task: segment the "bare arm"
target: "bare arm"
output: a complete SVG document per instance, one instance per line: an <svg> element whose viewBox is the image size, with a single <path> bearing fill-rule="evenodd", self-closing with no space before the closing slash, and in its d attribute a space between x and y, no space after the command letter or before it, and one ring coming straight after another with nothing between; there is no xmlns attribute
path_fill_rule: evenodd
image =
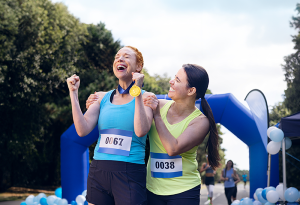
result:
<svg viewBox="0 0 300 205"><path fill-rule="evenodd" d="M153 94L147 92L142 95L137 96L135 100L135 104L134 123L134 129L135 133L138 137L142 137L146 135L149 131L152 123L153 117L152 111L151 108L144 106L143 99L143 97L146 97ZM136 85L141 88L143 84L144 76L143 74L139 73L135 72L137 73L132 73L132 80L135 81L135 85Z"/></svg>
<svg viewBox="0 0 300 205"><path fill-rule="evenodd" d="M201 167L200 172L201 173L207 169L205 167L206 163L203 163Z"/></svg>
<svg viewBox="0 0 300 205"><path fill-rule="evenodd" d="M191 121L185 130L177 139L170 133L162 119L159 109L157 109L159 101L155 96L152 96L147 98L146 102L144 102L147 106L152 107L153 112L154 116L155 125L159 136L162 143L169 156L175 156L185 152L202 143L209 129L209 122L206 117L202 115L197 117Z"/></svg>
<svg viewBox="0 0 300 205"><path fill-rule="evenodd" d="M90 106L90 109L83 116L83 114L80 108L78 97L78 90L80 82L79 76L74 75L67 79L67 81L70 93L71 102L72 108L73 121L74 121L75 128L79 136L81 137L85 136L91 132L94 128L96 126L100 110L99 101Z"/></svg>
<svg viewBox="0 0 300 205"><path fill-rule="evenodd" d="M150 107L144 106L143 99L143 98L154 94L146 92L142 95L139 95L135 100L135 108L134 123L134 127L135 133L138 137L142 137L146 135L149 131L150 130L153 119L153 115L152 110Z"/></svg>
<svg viewBox="0 0 300 205"><path fill-rule="evenodd" d="M236 181L233 183L238 184L236 183L240 182L240 180L239 176L236 172L236 170L234 170L234 177Z"/></svg>

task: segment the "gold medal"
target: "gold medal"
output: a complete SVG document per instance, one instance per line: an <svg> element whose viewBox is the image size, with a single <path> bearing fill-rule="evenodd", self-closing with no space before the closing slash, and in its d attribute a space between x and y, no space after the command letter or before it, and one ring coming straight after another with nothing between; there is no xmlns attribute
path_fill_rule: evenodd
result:
<svg viewBox="0 0 300 205"><path fill-rule="evenodd" d="M130 88L129 93L132 97L136 97L140 95L141 91L140 87L136 85L134 85Z"/></svg>

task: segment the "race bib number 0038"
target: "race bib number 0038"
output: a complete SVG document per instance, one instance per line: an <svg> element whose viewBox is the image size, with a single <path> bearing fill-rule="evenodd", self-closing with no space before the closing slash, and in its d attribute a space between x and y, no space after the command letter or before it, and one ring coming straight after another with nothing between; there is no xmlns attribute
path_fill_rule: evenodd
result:
<svg viewBox="0 0 300 205"><path fill-rule="evenodd" d="M102 153L113 154L118 155L129 156L130 152L131 145L133 132L124 130L116 129L102 129L104 130L100 130L101 138L100 140L98 152Z"/></svg>
<svg viewBox="0 0 300 205"><path fill-rule="evenodd" d="M151 159L151 176L157 178L170 178L182 176L182 158L180 155L174 156L172 156L172 157L167 154L163 153L151 153L153 152L150 153Z"/></svg>

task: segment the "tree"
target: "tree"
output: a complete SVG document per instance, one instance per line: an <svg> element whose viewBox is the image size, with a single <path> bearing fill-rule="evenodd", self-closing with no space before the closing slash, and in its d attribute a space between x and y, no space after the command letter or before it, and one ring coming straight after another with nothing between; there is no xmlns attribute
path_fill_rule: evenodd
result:
<svg viewBox="0 0 300 205"><path fill-rule="evenodd" d="M295 16L297 17L292 17L292 21L290 22L290 26L296 28L294 29L298 30L298 35L296 35L292 36L292 40L295 44L294 48L296 52L284 58L285 64L281 66L285 72L285 80L287 83L287 88L285 91L285 98L284 103L287 108L291 110L292 113L299 112L300 110L300 63L299 59L300 49L300 16ZM297 4L296 9L298 11L298 15L300 12L300 4Z"/></svg>
<svg viewBox="0 0 300 205"><path fill-rule="evenodd" d="M289 55L284 58L285 63L282 67L285 73L285 80L287 83L287 89L283 92L285 92L285 97L284 102L274 106L270 115L271 124L275 124L275 123L280 121L281 118L286 116L300 111L300 58L299 60L300 49L300 4L296 4L296 11L298 12L298 16L292 17L292 21L290 22L290 26L295 28L299 34L292 36L292 40L295 44L294 49L296 50L295 53ZM300 181L299 172L299 163L295 160L287 155L286 157L287 163L286 161L287 181L288 187L295 187L299 188ZM300 157L300 152L298 147L299 143L298 140L293 140L293 144L291 148L286 151L288 153L299 159ZM282 181L282 166L279 166L280 173L280 181ZM279 154L279 164L282 164L282 156L283 155Z"/></svg>
<svg viewBox="0 0 300 205"><path fill-rule="evenodd" d="M68 12L66 7L62 4L54 4L48 0L29 0L25 1L17 0L0 0L0 7L0 80L0 98L1 126L0 149L0 191L4 190L8 186L21 184L26 185L46 182L54 179L55 171L59 165L52 162L60 160L55 153L59 151L59 145L54 149L48 149L54 143L53 136L49 136L47 128L51 120L45 108L45 103L55 100L62 91L58 92L60 85L65 82L66 77L78 70L74 65L80 57L80 42L84 40L87 33L86 26L82 24Z"/></svg>
<svg viewBox="0 0 300 205"><path fill-rule="evenodd" d="M269 118L270 126L273 126L277 124L281 119L281 118L289 115L292 114L290 110L286 107L284 103L280 102L281 103L275 104L271 110L270 115L269 113Z"/></svg>

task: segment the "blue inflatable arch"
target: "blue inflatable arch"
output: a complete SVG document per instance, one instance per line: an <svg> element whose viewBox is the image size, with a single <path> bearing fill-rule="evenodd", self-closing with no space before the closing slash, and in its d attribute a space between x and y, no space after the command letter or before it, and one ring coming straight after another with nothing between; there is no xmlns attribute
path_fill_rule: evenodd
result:
<svg viewBox="0 0 300 205"><path fill-rule="evenodd" d="M211 108L216 122L222 124L249 147L249 160L250 168L249 172L250 184L250 198L253 198L254 191L258 188L265 188L267 185L267 174L268 154L266 150L266 146L263 142L267 140L263 138L268 136L261 136L255 122L250 110L237 100L231 93L226 94L204 95ZM74 125L72 125L61 137L61 175L62 197L67 199L68 201L72 201L86 189L87 185L87 178L89 170L89 152L88 147L97 140L99 135L97 127L88 135L84 137L79 137L76 132ZM272 155L270 186L276 187L279 183L279 170L278 155ZM156 95L160 99L171 99L164 95ZM201 100L196 101L196 106L201 109Z"/></svg>

